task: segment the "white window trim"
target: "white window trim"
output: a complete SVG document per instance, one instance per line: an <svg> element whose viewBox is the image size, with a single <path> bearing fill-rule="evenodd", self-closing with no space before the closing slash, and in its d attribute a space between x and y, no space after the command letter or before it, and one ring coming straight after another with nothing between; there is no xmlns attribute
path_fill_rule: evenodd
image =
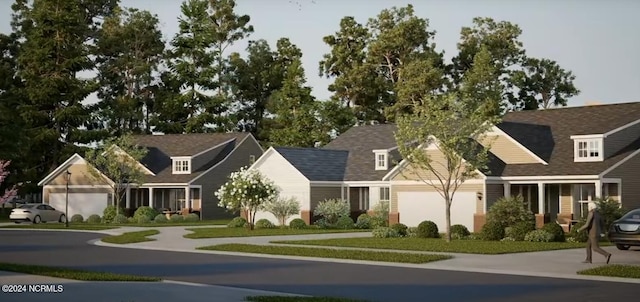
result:
<svg viewBox="0 0 640 302"><path fill-rule="evenodd" d="M172 173L175 174L191 174L192 164L191 157L172 157ZM185 162L186 160L188 167L186 171L182 170L178 171L177 168L177 163L180 162Z"/></svg>
<svg viewBox="0 0 640 302"><path fill-rule="evenodd" d="M388 160L389 162L388 151L386 150L374 150L375 158L374 156L375 162L375 170L388 170ZM381 155L384 156L383 162L384 161L383 165L380 165L379 159L377 158Z"/></svg>
<svg viewBox="0 0 640 302"><path fill-rule="evenodd" d="M390 198L391 196L390 191L390 187L389 186L385 186L383 187L379 187L379 201L385 201L390 202ZM383 198L383 191L386 190L388 194L388 198Z"/></svg>
<svg viewBox="0 0 640 302"><path fill-rule="evenodd" d="M603 138L592 138L584 139L586 138L574 139L574 162L590 162L603 161ZM587 157L579 157L579 143L587 143ZM596 149L598 153L598 156L590 156L590 153L592 150L589 145L592 143L596 143L597 145Z"/></svg>

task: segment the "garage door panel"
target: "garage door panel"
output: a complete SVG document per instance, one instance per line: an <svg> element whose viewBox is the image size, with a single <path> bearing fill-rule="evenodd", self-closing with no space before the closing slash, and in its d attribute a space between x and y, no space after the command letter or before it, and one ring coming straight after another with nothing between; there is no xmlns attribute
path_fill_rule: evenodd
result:
<svg viewBox="0 0 640 302"><path fill-rule="evenodd" d="M421 221L430 220L437 224L439 231L443 232L446 228L446 221L445 202L443 197L438 192L398 192L398 210L400 218L400 222L410 227L416 227ZM466 226L469 230L473 230L473 221L476 205L475 201L476 195L474 192L456 192L451 207L451 224L461 224Z"/></svg>
<svg viewBox="0 0 640 302"><path fill-rule="evenodd" d="M96 214L102 216L104 211L108 204L108 193L69 193L68 212L69 218L76 214L82 215L85 219L92 214ZM57 210L64 212L65 210L66 193L52 193L49 197L49 204Z"/></svg>

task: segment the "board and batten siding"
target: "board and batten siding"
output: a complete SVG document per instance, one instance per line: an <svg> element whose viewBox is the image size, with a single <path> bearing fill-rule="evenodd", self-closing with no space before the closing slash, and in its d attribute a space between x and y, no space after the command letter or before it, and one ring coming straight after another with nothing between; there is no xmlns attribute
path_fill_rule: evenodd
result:
<svg viewBox="0 0 640 302"><path fill-rule="evenodd" d="M300 203L300 211L312 211L310 203L311 190L309 180L287 161L284 157L274 150L270 148L261 158L257 159L257 164L252 167L258 170L266 177L275 183L279 188L281 197L285 198L292 197L296 198ZM276 224L280 223L271 213L264 211L258 211L256 214L256 221L260 219L267 219ZM289 218L286 222L287 223L296 218L301 218L300 213ZM340 196L340 192L338 188L338 197Z"/></svg>
<svg viewBox="0 0 640 302"><path fill-rule="evenodd" d="M620 195L620 199L624 208L629 209L640 208L640 199L637 197L640 196L640 155L637 154L604 176L604 178L621 178L621 187L619 192L616 192Z"/></svg>
<svg viewBox="0 0 640 302"><path fill-rule="evenodd" d="M518 164L539 163L539 161L525 150L503 135L499 134L488 134L481 142L483 146L490 145L490 151L507 164Z"/></svg>
<svg viewBox="0 0 640 302"><path fill-rule="evenodd" d="M201 219L219 219L230 218L234 216L240 216L238 214L231 213L218 205L219 200L214 194L223 184L227 182L228 177L231 173L240 170L242 167L251 165L251 156L259 157L263 152L259 144L250 136L246 136L243 140L235 143L237 144L234 150L224 159L213 168L207 171L199 178L192 182L193 185L202 185Z"/></svg>

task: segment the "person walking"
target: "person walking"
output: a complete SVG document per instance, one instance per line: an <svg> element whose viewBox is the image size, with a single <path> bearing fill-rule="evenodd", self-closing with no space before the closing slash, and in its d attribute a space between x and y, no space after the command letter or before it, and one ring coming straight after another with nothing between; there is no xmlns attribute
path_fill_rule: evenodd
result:
<svg viewBox="0 0 640 302"><path fill-rule="evenodd" d="M592 263L592 251L596 251L598 253L602 255L606 258L606 263L609 264L611 256L611 254L604 250L599 246L599 241L602 231L603 224L602 222L602 218L594 202L589 202L588 206L589 210L587 218L585 224L578 231L588 231L588 238L586 248L586 260L582 263Z"/></svg>

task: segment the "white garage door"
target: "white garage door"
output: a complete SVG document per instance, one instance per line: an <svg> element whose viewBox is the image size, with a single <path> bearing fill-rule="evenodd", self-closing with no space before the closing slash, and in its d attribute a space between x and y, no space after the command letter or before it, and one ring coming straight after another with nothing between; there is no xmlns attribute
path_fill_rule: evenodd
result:
<svg viewBox="0 0 640 302"><path fill-rule="evenodd" d="M443 233L446 229L446 223L445 202L443 197L438 192L398 192L398 209L400 222L410 227L416 227L421 221L430 220L437 224L439 231ZM472 192L456 192L451 207L451 225L460 224L464 225L471 231L473 231L473 220L476 207L476 193Z"/></svg>
<svg viewBox="0 0 640 302"><path fill-rule="evenodd" d="M108 204L108 193L69 193L68 211L69 219L75 214L80 214L86 219L89 215L96 214L102 216L104 210ZM49 204L57 210L65 212L65 203L66 193L53 193L49 195Z"/></svg>

